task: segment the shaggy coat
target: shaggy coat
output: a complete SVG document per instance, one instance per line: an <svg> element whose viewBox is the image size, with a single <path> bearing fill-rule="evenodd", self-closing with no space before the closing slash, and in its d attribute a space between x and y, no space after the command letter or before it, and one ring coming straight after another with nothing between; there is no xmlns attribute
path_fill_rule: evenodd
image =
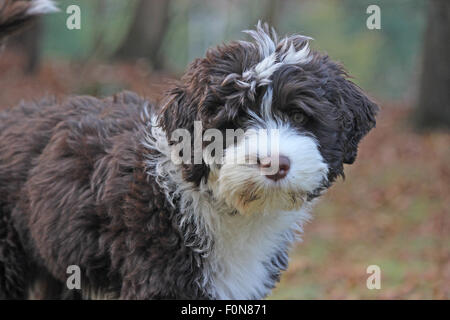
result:
<svg viewBox="0 0 450 320"><path fill-rule="evenodd" d="M142 144L145 124L140 116L143 107L149 103L132 93L123 93L102 101L89 97L74 97L61 104L54 101L45 101L35 104L24 104L0 115L0 191L1 225L0 294L5 298L26 298L30 284L50 282L58 287L47 288L58 294L63 291L67 277L66 269L70 265L78 265L86 282L81 286L92 288L94 297L100 287L104 296L141 299L154 298L205 298L196 283L201 274L198 255L185 245L182 234L177 225L180 212L172 207L154 180L146 174L145 156L150 152ZM46 293L39 289L42 297L51 298Z"/></svg>
<svg viewBox="0 0 450 320"><path fill-rule="evenodd" d="M322 54L309 50L308 37L292 36L279 40L274 31L258 23L257 29L248 32L254 41L235 42L208 50L205 58L194 60L179 83L167 92L162 106L157 108L148 101L131 92L124 92L102 100L91 97L72 97L62 101L49 99L34 103L24 103L0 114L0 298L14 299L39 298L200 299L259 299L265 297L275 285L288 262L287 252L308 216L308 211L314 200L343 173L343 164L355 162L359 140L375 125L376 105L350 80L341 66ZM259 174L260 154L245 154L258 160L252 165L238 165L229 161L230 152L240 147L223 141L224 161L219 164L207 162L205 156L199 164L191 161L179 164L172 162L171 156L175 143L172 138L177 129L185 129L194 140L196 122L202 123L202 133L211 128L224 135L230 129L276 128L281 134L280 153L290 159L290 173L279 182ZM66 285L68 266L77 265L81 270L81 290L69 290ZM206 153L209 142L201 144L201 153ZM193 140L192 160L196 152Z"/></svg>

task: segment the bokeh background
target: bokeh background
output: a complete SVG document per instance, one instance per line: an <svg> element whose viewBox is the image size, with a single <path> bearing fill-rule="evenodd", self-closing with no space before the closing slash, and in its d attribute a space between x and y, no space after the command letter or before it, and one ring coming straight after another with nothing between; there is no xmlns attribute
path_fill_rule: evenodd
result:
<svg viewBox="0 0 450 320"><path fill-rule="evenodd" d="M247 38L241 31L253 27L260 19L273 25L280 34L298 33L314 37L313 47L342 62L357 83L379 103L381 110L376 128L362 142L356 164L346 167L346 179L337 182L320 202L314 212L314 219L306 226L303 241L294 247L289 268L269 299L450 299L450 61L450 1L444 0L320 0L247 0L243 1L209 0L57 0L62 12L41 19L26 32L11 39L0 56L0 108L10 108L24 100L34 100L49 94L62 98L73 93L107 96L123 89L133 90L155 101L159 100L170 79L178 78L191 60L204 55L207 48L227 41ZM76 3L81 9L81 30L67 30L66 25L66 7ZM381 30L368 30L366 9L372 3L381 8ZM381 290L369 290L366 286L368 265L378 265L381 269Z"/></svg>

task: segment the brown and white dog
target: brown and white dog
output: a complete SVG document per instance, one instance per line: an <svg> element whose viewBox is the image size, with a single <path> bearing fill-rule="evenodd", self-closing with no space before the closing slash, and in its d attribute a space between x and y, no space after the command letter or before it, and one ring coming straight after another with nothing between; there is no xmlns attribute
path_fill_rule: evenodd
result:
<svg viewBox="0 0 450 320"><path fill-rule="evenodd" d="M307 37L296 35L280 38L265 25L258 24L257 29L247 32L253 40L234 42L207 50L206 57L195 60L177 85L167 92L163 105L158 108L134 93L126 92L101 100L91 97L71 97L64 101L44 100L38 103L24 103L0 114L0 299L26 299L33 292L42 298L199 299L261 299L269 293L288 264L288 250L309 214L309 209L316 198L343 174L343 165L355 162L359 140L375 125L376 105L350 80L342 67L324 55L310 49ZM28 21L32 14L55 10L50 0L35 0L26 4L19 13L10 14L16 1L4 1L0 11L0 34L5 34ZM230 129L245 131L244 138L219 142L224 147L218 162L207 161L212 139L195 142L197 134L203 135L209 130L224 137ZM66 286L67 268L73 264L82 270L81 290L69 291ZM184 161L177 163L173 157L179 130L190 133L189 149L183 151ZM258 143L264 131L277 131L277 151L266 157L270 143ZM261 174L271 161L278 163L274 173ZM245 141L256 147L246 149ZM200 153L200 162L193 159Z"/></svg>

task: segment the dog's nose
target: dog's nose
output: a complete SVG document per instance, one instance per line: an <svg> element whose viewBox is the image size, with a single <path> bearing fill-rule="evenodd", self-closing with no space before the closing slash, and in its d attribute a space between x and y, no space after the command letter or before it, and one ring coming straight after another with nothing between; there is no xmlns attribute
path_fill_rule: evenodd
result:
<svg viewBox="0 0 450 320"><path fill-rule="evenodd" d="M289 158L281 154L278 158L278 167L271 168L272 164L272 160L271 157L266 157L259 159L259 166L263 169L268 169L271 171L276 171L276 173L272 174L267 174L266 177L272 180L277 181L284 178L287 175L290 168L290 162Z"/></svg>

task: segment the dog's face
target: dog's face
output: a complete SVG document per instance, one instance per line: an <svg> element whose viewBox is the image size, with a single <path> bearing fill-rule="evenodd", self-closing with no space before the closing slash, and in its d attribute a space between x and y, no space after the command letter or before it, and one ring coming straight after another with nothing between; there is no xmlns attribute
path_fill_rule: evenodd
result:
<svg viewBox="0 0 450 320"><path fill-rule="evenodd" d="M179 85L170 91L160 117L160 123L170 139L174 131L181 128L190 131L194 140L194 122L200 121L203 134L210 128L222 133L224 150L218 162L205 161L211 156L207 141L202 143L203 162L197 165L194 161L182 164L183 178L195 184L206 183L217 199L222 199L230 206L243 214L258 212L288 211L298 209L304 201L313 198L329 186L339 175L343 175L343 163L350 164L355 160L359 141L375 124L375 115L378 108L355 84L348 80L344 69L325 55L309 50L308 38L301 36L290 36L278 41L276 34L258 24L256 31L247 31L254 38L253 42L240 41L208 50L206 57L193 62ZM242 129L244 134L235 139L225 139L230 130ZM192 150L192 160L196 151Z"/></svg>

